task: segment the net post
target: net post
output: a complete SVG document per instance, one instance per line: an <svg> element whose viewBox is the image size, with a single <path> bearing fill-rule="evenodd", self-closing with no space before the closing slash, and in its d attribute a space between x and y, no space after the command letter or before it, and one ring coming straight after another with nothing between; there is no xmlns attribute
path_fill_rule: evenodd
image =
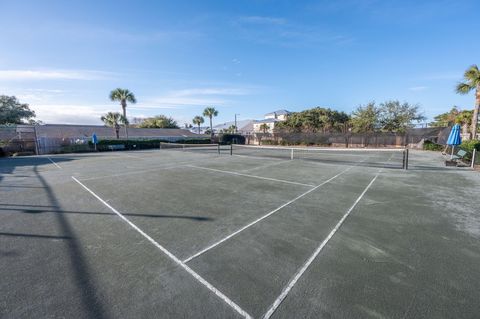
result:
<svg viewBox="0 0 480 319"><path fill-rule="evenodd" d="M219 155L220 153L220 144L217 144L217 149Z"/></svg>
<svg viewBox="0 0 480 319"><path fill-rule="evenodd" d="M476 158L477 154L477 151L475 147L473 150L473 152L471 162L471 168L474 169L475 165Z"/></svg>
<svg viewBox="0 0 480 319"><path fill-rule="evenodd" d="M406 170L408 170L409 158L409 150L410 149L406 148L404 154L404 167L402 167Z"/></svg>
<svg viewBox="0 0 480 319"><path fill-rule="evenodd" d="M233 144L230 144L230 154L232 157L233 153Z"/></svg>
<svg viewBox="0 0 480 319"><path fill-rule="evenodd" d="M294 156L294 150L292 147L290 155L290 159L293 160Z"/></svg>

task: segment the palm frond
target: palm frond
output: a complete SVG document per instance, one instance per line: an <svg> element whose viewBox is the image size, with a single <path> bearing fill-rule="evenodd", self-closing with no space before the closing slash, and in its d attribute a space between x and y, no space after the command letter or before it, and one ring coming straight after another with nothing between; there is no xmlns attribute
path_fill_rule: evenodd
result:
<svg viewBox="0 0 480 319"><path fill-rule="evenodd" d="M463 77L469 81L474 81L480 79L480 71L477 65L472 65L466 70Z"/></svg>
<svg viewBox="0 0 480 319"><path fill-rule="evenodd" d="M217 110L213 107L206 107L203 112L203 115L207 117L214 117L218 115L218 110Z"/></svg>
<svg viewBox="0 0 480 319"><path fill-rule="evenodd" d="M467 94L472 90L474 89L474 86L473 86L468 83L461 82L457 84L456 89L455 89L458 94Z"/></svg>
<svg viewBox="0 0 480 319"><path fill-rule="evenodd" d="M110 99L113 101L127 101L134 104L137 102L134 93L128 90L129 89L115 88L117 89L111 91L110 94Z"/></svg>

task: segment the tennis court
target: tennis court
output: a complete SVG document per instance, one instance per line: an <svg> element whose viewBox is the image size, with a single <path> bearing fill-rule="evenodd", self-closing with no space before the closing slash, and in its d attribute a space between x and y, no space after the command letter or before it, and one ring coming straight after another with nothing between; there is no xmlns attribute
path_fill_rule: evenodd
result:
<svg viewBox="0 0 480 319"><path fill-rule="evenodd" d="M202 147L190 148L165 146L157 151L113 152L0 159L0 264L1 280L0 317L5 318L386 318L475 318L480 312L480 195L480 175L467 168L445 168L441 155L431 152L392 150L371 151L240 147Z"/></svg>

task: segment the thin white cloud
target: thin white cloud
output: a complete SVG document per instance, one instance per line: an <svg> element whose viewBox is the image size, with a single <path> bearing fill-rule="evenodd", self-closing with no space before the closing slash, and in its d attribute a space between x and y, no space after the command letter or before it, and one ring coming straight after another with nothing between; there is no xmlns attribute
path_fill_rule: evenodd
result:
<svg viewBox="0 0 480 319"><path fill-rule="evenodd" d="M429 88L426 86L416 86L414 87L410 87L409 90L412 91L416 92L421 91L427 90Z"/></svg>
<svg viewBox="0 0 480 319"><path fill-rule="evenodd" d="M11 81L16 80L75 80L105 80L111 78L113 74L108 72L88 70L0 70L0 81L3 80Z"/></svg>
<svg viewBox="0 0 480 319"><path fill-rule="evenodd" d="M45 123L50 124L64 123L67 124L102 124L100 117L108 112L120 112L120 106L113 104L91 104L93 105L61 103L63 104L35 104L30 107L36 112L37 118ZM129 119L136 117L146 117L156 114L159 110L170 109L178 109L178 107L170 107L162 105L144 104L132 104L127 106L127 114ZM144 114L144 111L151 114L149 115Z"/></svg>
<svg viewBox="0 0 480 319"><path fill-rule="evenodd" d="M63 123L68 124L101 124L100 117L104 114L110 111L118 111L119 108L111 105L88 105L66 104L38 104L31 107L35 110L38 120L42 120L44 123L51 124Z"/></svg>
<svg viewBox="0 0 480 319"><path fill-rule="evenodd" d="M100 117L107 112L120 112L120 106L115 103L109 103L101 104L94 102L90 104L84 101L80 102L72 102L72 97L67 98L65 92L61 90L51 89L26 89L16 93L22 102L29 103L31 108L37 113L37 119L49 124L56 123L79 124L101 124ZM178 116L184 109L188 114L188 110L197 107L204 107L209 105L220 106L224 106L232 103L228 98L250 94L254 88L242 87L206 87L202 88L194 88L170 91L164 95L152 98L143 98L136 104L129 104L127 108L128 116L131 120L135 117L146 117L158 114L165 114L169 116Z"/></svg>
<svg viewBox="0 0 480 319"><path fill-rule="evenodd" d="M148 105L148 104L164 106L168 105L171 106L193 106L220 105L224 105L229 102L228 97L238 96L242 96L250 94L253 92L251 88L242 88L220 87L209 87L205 88L195 88L185 89L168 92L167 94L147 100L145 104Z"/></svg>

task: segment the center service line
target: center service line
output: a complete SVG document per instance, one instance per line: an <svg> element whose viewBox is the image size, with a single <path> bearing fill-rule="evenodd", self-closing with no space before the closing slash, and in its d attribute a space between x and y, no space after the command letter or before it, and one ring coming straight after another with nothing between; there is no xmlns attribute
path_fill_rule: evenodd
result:
<svg viewBox="0 0 480 319"><path fill-rule="evenodd" d="M123 215L101 198L81 182L72 175L71 178L97 199L108 208L117 215L125 222L149 241L156 247L165 254L177 264L185 270L203 285L206 287L241 315L247 319L251 319L252 317L235 303L220 291L202 277L192 269L156 241Z"/></svg>
<svg viewBox="0 0 480 319"><path fill-rule="evenodd" d="M380 173L380 170L374 177L349 209L335 226L329 234L297 273L285 288L266 313L263 318L266 319L270 318L282 302L286 297L290 291L300 278L310 265L315 259L319 254L328 242L334 235L338 230L353 210L363 197L368 190L376 180Z"/></svg>
<svg viewBox="0 0 480 319"><path fill-rule="evenodd" d="M339 176L350 170L354 166L350 166L336 175L316 186L305 192L293 199L280 206L272 211L241 228L236 231L204 249L190 257L184 260L183 262L186 263L208 251L229 239L264 219L277 212L283 208L289 205L308 194L314 191L320 187L330 182Z"/></svg>

